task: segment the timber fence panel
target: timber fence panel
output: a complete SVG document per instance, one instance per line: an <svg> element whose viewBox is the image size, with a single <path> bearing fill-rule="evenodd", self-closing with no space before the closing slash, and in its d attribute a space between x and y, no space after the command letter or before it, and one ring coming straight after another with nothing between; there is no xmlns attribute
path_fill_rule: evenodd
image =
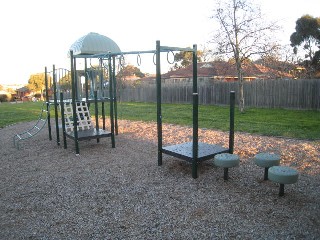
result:
<svg viewBox="0 0 320 240"><path fill-rule="evenodd" d="M251 107L280 108L307 109L320 110L320 79L308 79L306 80L257 80L249 82L244 82L245 107ZM214 82L206 85L202 84L198 86L199 102L201 104L220 105L229 105L229 95L230 91L236 91L236 104L238 104L239 96L239 82ZM173 84L165 83L162 87L162 103L192 103L192 94L193 88L191 84ZM155 84L145 84L147 85L133 86L126 86L120 90L120 100L124 101L149 102L156 102L156 88Z"/></svg>

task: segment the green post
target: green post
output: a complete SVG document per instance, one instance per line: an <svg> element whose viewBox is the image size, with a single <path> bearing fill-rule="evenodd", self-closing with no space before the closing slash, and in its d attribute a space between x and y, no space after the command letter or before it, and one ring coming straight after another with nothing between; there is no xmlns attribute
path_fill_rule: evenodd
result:
<svg viewBox="0 0 320 240"><path fill-rule="evenodd" d="M113 89L113 78L111 62L111 58L110 54L108 59L109 73L109 87L110 105L110 116L111 134L112 148L115 148L115 142L114 125L114 106Z"/></svg>
<svg viewBox="0 0 320 240"><path fill-rule="evenodd" d="M192 172L192 177L197 179L198 175L198 99L197 78L197 45L193 45L193 151Z"/></svg>
<svg viewBox="0 0 320 240"><path fill-rule="evenodd" d="M233 154L234 146L234 118L235 112L234 114L235 108L235 93L236 92L232 91L230 93L230 122L229 139L229 153Z"/></svg>
<svg viewBox="0 0 320 240"><path fill-rule="evenodd" d="M47 118L48 126L48 130L49 138L50 142L52 140L51 125L50 116L51 118L50 113L50 105L49 100L48 87L49 89L48 84L47 67L45 67L45 85L46 101Z"/></svg>
<svg viewBox="0 0 320 240"><path fill-rule="evenodd" d="M63 94L64 93L60 92L60 99L61 113L62 129L63 133L63 137L64 149L67 149L66 132L65 122L64 107L64 99Z"/></svg>
<svg viewBox="0 0 320 240"><path fill-rule="evenodd" d="M84 70L85 76L85 94L86 102L88 102L89 96L88 81L87 65L87 58L85 58L85 72Z"/></svg>
<svg viewBox="0 0 320 240"><path fill-rule="evenodd" d="M98 94L99 99L104 96L103 91L103 73L102 62L102 58L99 58L99 80L100 86L96 88L99 88L100 89L99 96Z"/></svg>
<svg viewBox="0 0 320 240"><path fill-rule="evenodd" d="M158 164L159 166L162 165L162 126L161 99L161 75L160 56L160 52L161 54L160 47L160 40L156 41L156 79L157 99L157 124L158 144Z"/></svg>
<svg viewBox="0 0 320 240"><path fill-rule="evenodd" d="M104 89L104 78L103 70L104 72L103 63L103 59L101 58L99 58L100 77L100 94L99 98L101 101L101 108L102 122L103 124L102 129L105 130L105 114L104 97L105 96Z"/></svg>
<svg viewBox="0 0 320 240"><path fill-rule="evenodd" d="M102 129L105 130L106 129L105 122L105 103L103 99L102 98L101 104L101 108L102 122L103 124Z"/></svg>
<svg viewBox="0 0 320 240"><path fill-rule="evenodd" d="M75 58L73 58L73 62L74 72L73 70L74 78L74 84L75 96L75 100L79 100L80 96L80 91L79 91L80 89L78 87L78 74L76 69L77 59Z"/></svg>
<svg viewBox="0 0 320 240"><path fill-rule="evenodd" d="M60 139L58 119L58 109L57 94L57 90L56 83L57 79L56 78L56 74L55 65L53 65L53 80L54 96L54 103L55 119L56 130L57 142L58 147L60 144Z"/></svg>
<svg viewBox="0 0 320 240"><path fill-rule="evenodd" d="M117 86L116 82L115 67L115 56L113 56L113 83L114 99L114 108L115 124L115 134L118 135L118 122L117 105Z"/></svg>
<svg viewBox="0 0 320 240"><path fill-rule="evenodd" d="M77 127L78 125L77 119L76 102L76 93L77 83L75 77L75 64L76 64L75 60L73 56L73 52L71 49L70 53L71 65L71 77L72 95L72 103L73 117L74 139L75 143L76 155L78 155L80 151L79 150L78 131Z"/></svg>
<svg viewBox="0 0 320 240"><path fill-rule="evenodd" d="M94 98L95 110L95 114L96 130L98 133L99 129L99 121L98 106L98 100L97 91L94 91ZM99 138L97 138L97 143L99 142Z"/></svg>

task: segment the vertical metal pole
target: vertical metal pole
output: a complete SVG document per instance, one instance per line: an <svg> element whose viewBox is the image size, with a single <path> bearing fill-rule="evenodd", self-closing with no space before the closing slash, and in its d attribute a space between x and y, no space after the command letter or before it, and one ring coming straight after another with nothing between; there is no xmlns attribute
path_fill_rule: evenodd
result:
<svg viewBox="0 0 320 240"><path fill-rule="evenodd" d="M48 84L48 78L47 67L45 67L45 85L46 101L47 118L48 125L48 129L49 139L51 142L52 138L51 128L51 124L50 117L51 119L50 113L50 109L49 94L48 87L49 89Z"/></svg>
<svg viewBox="0 0 320 240"><path fill-rule="evenodd" d="M113 83L114 87L113 85L114 95L114 111L115 115L114 113L115 119L115 134L118 135L118 122L117 105L117 87L115 71L116 67L115 66L115 56L113 56Z"/></svg>
<svg viewBox="0 0 320 240"><path fill-rule="evenodd" d="M264 172L264 180L268 180L268 171L269 167L265 167Z"/></svg>
<svg viewBox="0 0 320 240"><path fill-rule="evenodd" d="M99 75L100 83L100 92L98 98L99 96L99 99L104 96L103 85L103 80L104 82L103 75L103 71L102 62L102 58L99 58L99 68L100 72L99 70L100 76Z"/></svg>
<svg viewBox="0 0 320 240"><path fill-rule="evenodd" d="M284 184L280 184L279 191L279 196L284 196Z"/></svg>
<svg viewBox="0 0 320 240"><path fill-rule="evenodd" d="M67 149L66 132L65 121L64 106L64 99L63 94L64 93L60 92L60 101L61 113L62 129L63 133L63 137L64 149Z"/></svg>
<svg viewBox="0 0 320 240"><path fill-rule="evenodd" d="M77 127L78 125L77 119L76 100L76 93L77 85L76 76L75 72L76 70L75 66L76 62L73 56L73 52L71 49L70 53L71 65L71 77L72 95L72 101L73 119L73 128L75 145L76 155L78 155L80 151L79 150L78 131Z"/></svg>
<svg viewBox="0 0 320 240"><path fill-rule="evenodd" d="M85 72L84 70L85 76L85 92L86 102L88 102L89 96L88 83L88 79L87 64L87 58L85 58Z"/></svg>
<svg viewBox="0 0 320 240"><path fill-rule="evenodd" d="M99 121L98 106L98 100L97 91L94 91L94 98L95 110L95 114L96 130L98 133L99 129ZM99 138L97 138L97 143L99 142Z"/></svg>
<svg viewBox="0 0 320 240"><path fill-rule="evenodd" d="M228 168L224 168L224 180L228 180Z"/></svg>
<svg viewBox="0 0 320 240"><path fill-rule="evenodd" d="M111 62L111 58L110 54L108 58L109 74L109 87L110 105L110 116L111 134L112 148L116 147L115 146L115 142L114 125L114 106L113 89L113 80L112 67Z"/></svg>
<svg viewBox="0 0 320 240"><path fill-rule="evenodd" d="M160 48L160 40L156 41L156 79L157 99L157 125L158 145L158 164L159 166L162 165L162 126L161 99L161 72L160 53L161 53Z"/></svg>
<svg viewBox="0 0 320 240"><path fill-rule="evenodd" d="M56 74L55 65L53 65L53 79L54 95L54 103L55 119L56 132L57 142L58 147L60 144L60 139L58 119L58 108L57 95L57 91L56 80L57 82Z"/></svg>
<svg viewBox="0 0 320 240"><path fill-rule="evenodd" d="M101 89L101 93L99 98L101 99L101 110L103 126L102 129L105 130L105 109L104 98L105 94L104 89L104 74L103 61L101 57L99 60L101 76L100 78L101 80L101 85L100 83Z"/></svg>
<svg viewBox="0 0 320 240"><path fill-rule="evenodd" d="M193 151L192 172L192 177L197 179L198 175L198 98L197 77L197 46L195 43L193 46Z"/></svg>
<svg viewBox="0 0 320 240"><path fill-rule="evenodd" d="M232 91L230 93L230 121L229 138L229 153L232 154L233 154L234 148L234 124L235 106L235 93L236 92Z"/></svg>
<svg viewBox="0 0 320 240"><path fill-rule="evenodd" d="M76 58L73 59L74 71L74 84L75 96L75 100L79 100L80 96L80 92L78 86L78 76L76 68L76 60L77 62Z"/></svg>
<svg viewBox="0 0 320 240"><path fill-rule="evenodd" d="M101 101L101 107L102 113L101 111L102 116L102 120L103 124L102 129L105 130L106 129L105 118L105 103L103 98Z"/></svg>

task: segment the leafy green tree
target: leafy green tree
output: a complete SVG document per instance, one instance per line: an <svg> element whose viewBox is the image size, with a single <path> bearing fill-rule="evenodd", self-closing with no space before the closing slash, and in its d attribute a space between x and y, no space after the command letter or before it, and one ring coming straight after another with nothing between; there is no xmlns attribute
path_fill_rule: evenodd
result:
<svg viewBox="0 0 320 240"><path fill-rule="evenodd" d="M141 83L141 81L128 81L130 77L135 76L138 78L142 78L145 77L145 74L141 72L142 71L138 68L132 65L128 64L125 63L125 59L122 59L121 67L116 76L117 81L116 92L117 98L120 103L122 101L120 96L121 96L120 92L128 85L132 85L134 86Z"/></svg>
<svg viewBox="0 0 320 240"><path fill-rule="evenodd" d="M320 18L315 18L309 15L304 15L296 21L296 25L295 32L291 34L290 38L291 44L293 48L294 53L297 54L299 47L303 49L305 53L305 66L312 68L309 70L316 69L320 69Z"/></svg>
<svg viewBox="0 0 320 240"><path fill-rule="evenodd" d="M45 73L40 73L36 74L32 74L29 79L28 82L27 88L31 91L36 92L40 92L41 94L41 99L43 96L43 91L45 88Z"/></svg>
<svg viewBox="0 0 320 240"><path fill-rule="evenodd" d="M124 77L135 76L141 78L145 77L145 74L141 72L142 71L138 68L132 65L127 65L123 67L119 72L117 76L117 77L126 78Z"/></svg>
<svg viewBox="0 0 320 240"><path fill-rule="evenodd" d="M175 54L174 55L174 62L175 62L172 68L175 69L185 68L191 64L192 64L193 54L192 52L181 51ZM198 50L197 53L197 58L198 62L202 62L202 60L203 52Z"/></svg>
<svg viewBox="0 0 320 240"><path fill-rule="evenodd" d="M215 55L221 55L227 58L233 57L235 59L235 63L238 75L239 87L239 108L242 113L244 109L243 72L243 67L247 60L255 55L258 56L271 52L278 48L274 34L279 28L276 23L266 21L259 7L254 4L253 0L219 0L215 9L215 13L212 18L216 20L220 28L215 33L212 43L216 45Z"/></svg>
<svg viewBox="0 0 320 240"><path fill-rule="evenodd" d="M72 90L71 89L71 74L69 71L66 75L62 76L59 80L59 86L62 91Z"/></svg>

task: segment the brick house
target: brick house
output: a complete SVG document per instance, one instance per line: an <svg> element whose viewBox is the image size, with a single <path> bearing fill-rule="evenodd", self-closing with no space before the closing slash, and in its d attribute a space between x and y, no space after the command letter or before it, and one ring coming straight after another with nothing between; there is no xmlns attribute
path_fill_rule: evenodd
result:
<svg viewBox="0 0 320 240"><path fill-rule="evenodd" d="M231 82L238 81L237 71L235 64L223 61L215 61L211 62L206 62L198 63L198 84L206 84L215 81L220 81ZM244 81L250 81L258 79L271 79L294 78L291 74L274 70L265 66L253 63L247 63L243 68L243 77ZM189 65L188 67L175 70L162 75L163 83L192 83L192 78L193 72L192 65Z"/></svg>

